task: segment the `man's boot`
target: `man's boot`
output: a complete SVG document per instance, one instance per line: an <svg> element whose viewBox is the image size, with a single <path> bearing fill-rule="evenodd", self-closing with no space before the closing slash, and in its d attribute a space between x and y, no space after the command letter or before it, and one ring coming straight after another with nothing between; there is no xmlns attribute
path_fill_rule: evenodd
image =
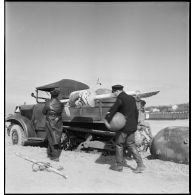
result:
<svg viewBox="0 0 195 195"><path fill-rule="evenodd" d="M131 151L135 160L137 164L137 166L135 170L132 172L136 173L140 173L144 171L146 167L145 166L143 163L141 156L136 147L137 146L133 146L132 148L131 146Z"/></svg>
<svg viewBox="0 0 195 195"><path fill-rule="evenodd" d="M142 173L146 168L144 164L142 163L143 164L138 164L136 168L133 172L136 173Z"/></svg>
<svg viewBox="0 0 195 195"><path fill-rule="evenodd" d="M52 161L59 162L59 158L50 158Z"/></svg>
<svg viewBox="0 0 195 195"><path fill-rule="evenodd" d="M122 172L123 168L123 147L118 145L116 145L116 164L111 166L110 169L113 169L111 170Z"/></svg>
<svg viewBox="0 0 195 195"><path fill-rule="evenodd" d="M121 165L115 164L113 165L109 168L115 171L122 172L123 168L123 166Z"/></svg>

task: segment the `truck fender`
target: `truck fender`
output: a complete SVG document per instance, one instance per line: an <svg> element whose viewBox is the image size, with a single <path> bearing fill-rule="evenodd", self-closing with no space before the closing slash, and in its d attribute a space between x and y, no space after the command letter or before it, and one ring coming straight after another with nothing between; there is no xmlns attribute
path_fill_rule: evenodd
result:
<svg viewBox="0 0 195 195"><path fill-rule="evenodd" d="M35 137L36 135L35 130L30 120L27 118L18 114L14 114L16 115L10 115L10 116L6 118L6 122L11 122L11 124L17 124L21 126L22 127L27 138L30 137Z"/></svg>

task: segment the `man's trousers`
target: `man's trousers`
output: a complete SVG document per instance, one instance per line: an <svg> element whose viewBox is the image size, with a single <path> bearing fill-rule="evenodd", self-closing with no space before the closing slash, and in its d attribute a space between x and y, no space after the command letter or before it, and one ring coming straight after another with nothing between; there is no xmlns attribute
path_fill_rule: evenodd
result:
<svg viewBox="0 0 195 195"><path fill-rule="evenodd" d="M116 161L117 165L122 166L123 164L123 154L124 146L125 144L127 148L129 153L133 155L134 158L138 165L142 165L143 163L142 159L136 147L135 142L135 132L131 132L125 133L127 132L118 131L116 135Z"/></svg>

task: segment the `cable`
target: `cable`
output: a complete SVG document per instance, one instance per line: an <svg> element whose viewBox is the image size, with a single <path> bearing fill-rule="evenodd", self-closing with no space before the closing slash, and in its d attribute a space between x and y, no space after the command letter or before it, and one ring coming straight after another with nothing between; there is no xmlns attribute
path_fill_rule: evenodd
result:
<svg viewBox="0 0 195 195"><path fill-rule="evenodd" d="M47 169L49 167L51 167L50 163L46 162L48 163L42 162L36 162L32 164L32 170L35 172L39 171L43 171Z"/></svg>

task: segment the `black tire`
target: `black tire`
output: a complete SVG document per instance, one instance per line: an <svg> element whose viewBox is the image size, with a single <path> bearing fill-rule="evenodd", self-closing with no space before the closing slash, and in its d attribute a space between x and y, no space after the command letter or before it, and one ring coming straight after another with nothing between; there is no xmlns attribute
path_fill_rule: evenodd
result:
<svg viewBox="0 0 195 195"><path fill-rule="evenodd" d="M10 132L11 128L13 125L10 125L6 127L6 131L8 136L10 136Z"/></svg>
<svg viewBox="0 0 195 195"><path fill-rule="evenodd" d="M25 133L24 135L24 131L21 126L17 125L13 125L11 128L10 133L10 140L13 145L21 145L23 146L25 142L26 138Z"/></svg>

